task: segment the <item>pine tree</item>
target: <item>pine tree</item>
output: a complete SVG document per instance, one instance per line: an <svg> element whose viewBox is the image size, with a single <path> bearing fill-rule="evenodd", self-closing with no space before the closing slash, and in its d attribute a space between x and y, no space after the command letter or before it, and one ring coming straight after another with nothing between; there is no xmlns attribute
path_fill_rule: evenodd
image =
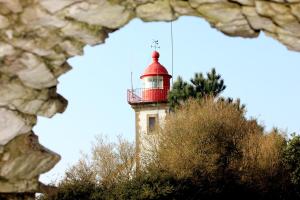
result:
<svg viewBox="0 0 300 200"><path fill-rule="evenodd" d="M174 83L171 90L168 95L168 99L169 101L170 107L174 108L177 104L178 105L188 99L194 93L193 90L192 86L185 81L183 81L182 77L178 76L177 80Z"/></svg>
<svg viewBox="0 0 300 200"><path fill-rule="evenodd" d="M226 87L224 83L224 81L221 77L221 75L216 72L215 67L211 70L212 71L207 73L207 77L206 77L201 73L195 73L194 77L190 79L191 84L183 80L180 76L179 76L176 81L175 81L171 90L169 93L168 98L170 107L173 108L181 104L185 101L190 98L199 99L209 96L217 97Z"/></svg>
<svg viewBox="0 0 300 200"><path fill-rule="evenodd" d="M225 97L221 97L217 100L223 102L224 102L228 104L231 104L236 107L237 110L241 111L245 111L246 107L246 105L241 103L240 99L238 97L235 101L234 99L230 97L224 98Z"/></svg>

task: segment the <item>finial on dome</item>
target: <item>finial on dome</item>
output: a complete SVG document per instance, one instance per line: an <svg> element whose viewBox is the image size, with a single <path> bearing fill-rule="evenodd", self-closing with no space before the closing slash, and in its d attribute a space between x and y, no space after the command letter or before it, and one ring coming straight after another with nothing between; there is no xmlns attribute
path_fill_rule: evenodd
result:
<svg viewBox="0 0 300 200"><path fill-rule="evenodd" d="M158 40L153 40L151 47L152 48L154 48L154 52L152 54L153 61L156 61L157 63L159 56L159 54L156 50L160 48Z"/></svg>
<svg viewBox="0 0 300 200"><path fill-rule="evenodd" d="M153 51L152 56L152 57L154 61L158 61L159 56L160 56L159 52L155 51Z"/></svg>

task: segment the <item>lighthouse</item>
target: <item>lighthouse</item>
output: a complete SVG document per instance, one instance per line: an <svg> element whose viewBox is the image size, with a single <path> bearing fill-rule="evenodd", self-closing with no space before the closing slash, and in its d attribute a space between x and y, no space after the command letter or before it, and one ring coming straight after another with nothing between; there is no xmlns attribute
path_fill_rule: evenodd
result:
<svg viewBox="0 0 300 200"><path fill-rule="evenodd" d="M170 80L172 77L164 66L160 64L159 59L160 55L157 51L153 51L152 56L153 62L146 68L144 72L140 77L142 84L142 88L132 89L127 90L127 100L135 112L136 146L136 163L137 169L141 167L147 163L151 160L151 155L153 151L153 147L155 146L157 131L159 127L163 126L164 121L165 117L169 110L168 103L168 93L170 89Z"/></svg>

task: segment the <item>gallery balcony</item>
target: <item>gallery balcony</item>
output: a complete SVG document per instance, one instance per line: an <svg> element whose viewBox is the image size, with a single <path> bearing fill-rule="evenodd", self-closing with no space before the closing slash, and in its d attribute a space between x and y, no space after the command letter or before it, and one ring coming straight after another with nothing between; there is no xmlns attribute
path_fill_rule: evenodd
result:
<svg viewBox="0 0 300 200"><path fill-rule="evenodd" d="M156 88L138 88L136 89L128 89L127 92L127 100L129 104L135 104L152 103L163 102L167 102L168 91L169 91L168 89Z"/></svg>

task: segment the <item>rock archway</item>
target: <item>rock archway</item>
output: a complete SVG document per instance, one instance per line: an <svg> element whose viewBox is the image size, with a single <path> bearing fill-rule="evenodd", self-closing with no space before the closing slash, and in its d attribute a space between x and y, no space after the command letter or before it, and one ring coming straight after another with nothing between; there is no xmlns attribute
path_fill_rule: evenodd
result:
<svg viewBox="0 0 300 200"><path fill-rule="evenodd" d="M198 16L204 18L215 28L227 35L251 38L257 37L261 31L279 41L291 50L300 51L300 0L147 0L0 0L0 137L0 193L34 193L44 188L38 181L39 175L51 169L60 159L59 155L39 145L37 136L32 132L32 128L36 123L37 116L51 117L57 113L62 113L67 105L67 101L56 92L57 78L71 69L66 60L73 56L80 55L85 45L94 45L103 43L109 34L125 25L133 18L140 18L145 21L172 21L183 15Z"/></svg>

